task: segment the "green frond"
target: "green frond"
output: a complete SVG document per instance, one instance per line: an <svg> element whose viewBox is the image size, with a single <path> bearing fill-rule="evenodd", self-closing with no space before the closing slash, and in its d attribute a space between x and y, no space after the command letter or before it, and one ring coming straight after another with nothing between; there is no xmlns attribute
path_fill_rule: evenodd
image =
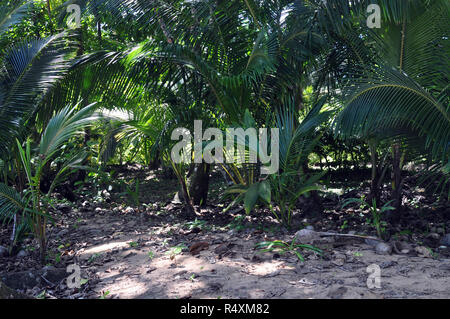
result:
<svg viewBox="0 0 450 319"><path fill-rule="evenodd" d="M83 129L93 124L93 121L99 119L99 115L94 115L96 105L93 103L83 108L77 112L75 112L76 108L72 106L67 106L58 113L51 119L42 135L39 147L39 154L43 156L46 160L52 156L59 148L71 138L77 134L81 134Z"/></svg>
<svg viewBox="0 0 450 319"><path fill-rule="evenodd" d="M13 188L4 184L5 183L0 183L0 221L7 222L11 221L16 213L25 209L25 205L22 198L18 192Z"/></svg>
<svg viewBox="0 0 450 319"><path fill-rule="evenodd" d="M3 157L3 152L8 152L8 148L14 143L15 138L20 136L25 129L25 124L35 113L39 108L40 103L45 96L54 86L57 82L63 78L69 68L69 61L65 58L70 50L70 40L69 42L63 33L44 39L39 39L24 41L16 44L7 50L0 66L0 156Z"/></svg>

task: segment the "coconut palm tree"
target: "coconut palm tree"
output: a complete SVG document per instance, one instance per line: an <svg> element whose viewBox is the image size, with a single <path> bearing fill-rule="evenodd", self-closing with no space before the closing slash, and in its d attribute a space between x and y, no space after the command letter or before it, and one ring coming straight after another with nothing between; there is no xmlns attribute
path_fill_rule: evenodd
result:
<svg viewBox="0 0 450 319"><path fill-rule="evenodd" d="M347 42L355 53L351 62L340 59L333 67L343 70L340 77L341 86L340 97L344 107L336 119L335 128L337 133L345 137L359 137L365 139L392 139L393 175L393 191L392 196L398 209L401 203L401 168L405 152L409 153L413 152L429 159L435 164L433 170L445 174L441 181L442 190L449 185L450 105L448 81L450 74L449 62L448 58L450 51L448 36L450 16L450 4L446 0L422 1L395 1L378 1L382 10L382 29L364 30L364 16L360 16L359 36ZM334 39L344 45L343 37L336 34ZM348 63L354 64L351 69L345 68Z"/></svg>

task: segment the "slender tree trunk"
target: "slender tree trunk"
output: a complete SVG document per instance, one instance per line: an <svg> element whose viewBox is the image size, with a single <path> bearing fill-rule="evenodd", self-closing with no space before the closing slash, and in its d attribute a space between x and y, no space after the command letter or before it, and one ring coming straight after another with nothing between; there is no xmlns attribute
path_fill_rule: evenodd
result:
<svg viewBox="0 0 450 319"><path fill-rule="evenodd" d="M50 30L51 34L55 33L54 32L54 28L51 20L52 17L51 13L51 9L50 0L46 0L48 14Z"/></svg>
<svg viewBox="0 0 450 319"><path fill-rule="evenodd" d="M181 188L181 192L186 205L185 206L185 207L190 218L193 219L196 217L196 212L193 203L192 199L189 193L188 187L185 181L177 174L177 176L179 180Z"/></svg>
<svg viewBox="0 0 450 319"><path fill-rule="evenodd" d="M100 19L97 23L97 36L100 47L102 44L102 32L101 23Z"/></svg>
<svg viewBox="0 0 450 319"><path fill-rule="evenodd" d="M207 201L207 197L209 188L210 168L210 164L206 163L201 163L199 164L195 164L194 170L191 179L189 190L192 200L194 205L205 205Z"/></svg>
<svg viewBox="0 0 450 319"><path fill-rule="evenodd" d="M155 157L153 158L150 157L150 154L148 154L149 158L149 162L148 164L150 169L158 169L160 166L160 153L158 149L155 154Z"/></svg>
<svg viewBox="0 0 450 319"><path fill-rule="evenodd" d="M399 143L392 146L393 157L393 161L392 182L392 192L391 197L394 202L393 203L397 213L401 210L402 187L401 164L401 152Z"/></svg>
<svg viewBox="0 0 450 319"><path fill-rule="evenodd" d="M380 199L379 180L378 161L378 157L376 147L376 143L372 141L369 141L369 147L371 159L371 186L369 198L369 203L374 199L375 199L378 206Z"/></svg>
<svg viewBox="0 0 450 319"><path fill-rule="evenodd" d="M394 202L394 206L396 209L397 216L400 211L401 205L402 192L401 161L401 154L400 145L396 142L392 147L393 168L392 177L392 189L391 198ZM401 31L400 57L399 64L399 68L401 72L403 69L405 48L406 30L406 18L404 18Z"/></svg>

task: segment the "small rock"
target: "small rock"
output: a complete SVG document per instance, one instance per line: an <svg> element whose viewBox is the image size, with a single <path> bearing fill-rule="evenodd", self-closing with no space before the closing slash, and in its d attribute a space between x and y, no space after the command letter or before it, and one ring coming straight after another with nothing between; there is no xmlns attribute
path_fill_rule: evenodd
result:
<svg viewBox="0 0 450 319"><path fill-rule="evenodd" d="M428 248L424 246L419 246L415 248L415 251L418 253L420 257L427 258L432 258L432 253L431 249Z"/></svg>
<svg viewBox="0 0 450 319"><path fill-rule="evenodd" d="M8 256L8 249L3 246L0 246L0 257L4 257Z"/></svg>
<svg viewBox="0 0 450 319"><path fill-rule="evenodd" d="M345 264L346 260L346 255L336 252L333 255L332 263L337 266L343 266Z"/></svg>
<svg viewBox="0 0 450 319"><path fill-rule="evenodd" d="M441 245L446 246L450 246L450 233L448 234L446 234L442 239L440 243Z"/></svg>
<svg viewBox="0 0 450 319"><path fill-rule="evenodd" d="M375 250L377 254L384 255L389 255L392 253L392 249L393 249L391 245L383 242L379 242L375 247Z"/></svg>
<svg viewBox="0 0 450 319"><path fill-rule="evenodd" d="M23 258L29 255L28 254L25 250L20 250L18 254L15 256L18 258Z"/></svg>
<svg viewBox="0 0 450 319"><path fill-rule="evenodd" d="M102 196L106 199L110 199L111 195L110 194L107 190L103 190L102 192Z"/></svg>
<svg viewBox="0 0 450 319"><path fill-rule="evenodd" d="M128 214L130 214L134 213L134 209L131 207L127 207L124 212Z"/></svg>
<svg viewBox="0 0 450 319"><path fill-rule="evenodd" d="M370 246L375 247L382 241L380 241L372 239L365 239L365 243Z"/></svg>
<svg viewBox="0 0 450 319"><path fill-rule="evenodd" d="M306 229L314 231L314 227L312 225L308 225L307 227L306 225Z"/></svg>
<svg viewBox="0 0 450 319"><path fill-rule="evenodd" d="M320 235L316 232L314 230L306 229L302 229L295 234L295 238L297 243L306 244L312 244L315 240L319 240L320 239Z"/></svg>
<svg viewBox="0 0 450 319"><path fill-rule="evenodd" d="M395 253L400 254L407 254L412 250L412 246L406 242L403 242L397 241L393 243L393 249Z"/></svg>
<svg viewBox="0 0 450 319"><path fill-rule="evenodd" d="M429 233L426 237L434 240L438 240L440 237L440 235L436 233Z"/></svg>

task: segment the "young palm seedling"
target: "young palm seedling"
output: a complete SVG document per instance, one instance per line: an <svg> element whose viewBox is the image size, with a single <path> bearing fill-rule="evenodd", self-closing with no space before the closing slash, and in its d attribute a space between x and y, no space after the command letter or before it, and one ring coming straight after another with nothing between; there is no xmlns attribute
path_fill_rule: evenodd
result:
<svg viewBox="0 0 450 319"><path fill-rule="evenodd" d="M25 143L25 147L17 140L17 147L21 164L27 180L27 188L20 194L15 188L0 182L0 220L10 220L17 214L21 214L23 219L33 232L39 244L41 262L44 264L47 246L47 239L46 228L49 217L48 211L52 204L51 196L55 188L65 174L73 168L79 168L82 161L86 155L84 152L77 153L69 158L58 171L47 192L42 191L41 184L46 177L45 172L54 160L60 154L61 146L88 126L98 117L94 115L94 105L92 104L76 112L76 107L66 107L54 116L49 122L41 136L37 154L32 153L30 139Z"/></svg>
<svg viewBox="0 0 450 319"><path fill-rule="evenodd" d="M378 238L382 238L385 232L384 223L381 219L382 213L386 212L384 211L394 210L395 208L389 205L392 201L392 200L384 204L381 208L377 208L376 200L374 198L372 201L372 206L362 199L354 198L350 198L343 202L342 208L352 203L359 203L361 206L361 208L368 208L372 215L372 223L376 230Z"/></svg>

